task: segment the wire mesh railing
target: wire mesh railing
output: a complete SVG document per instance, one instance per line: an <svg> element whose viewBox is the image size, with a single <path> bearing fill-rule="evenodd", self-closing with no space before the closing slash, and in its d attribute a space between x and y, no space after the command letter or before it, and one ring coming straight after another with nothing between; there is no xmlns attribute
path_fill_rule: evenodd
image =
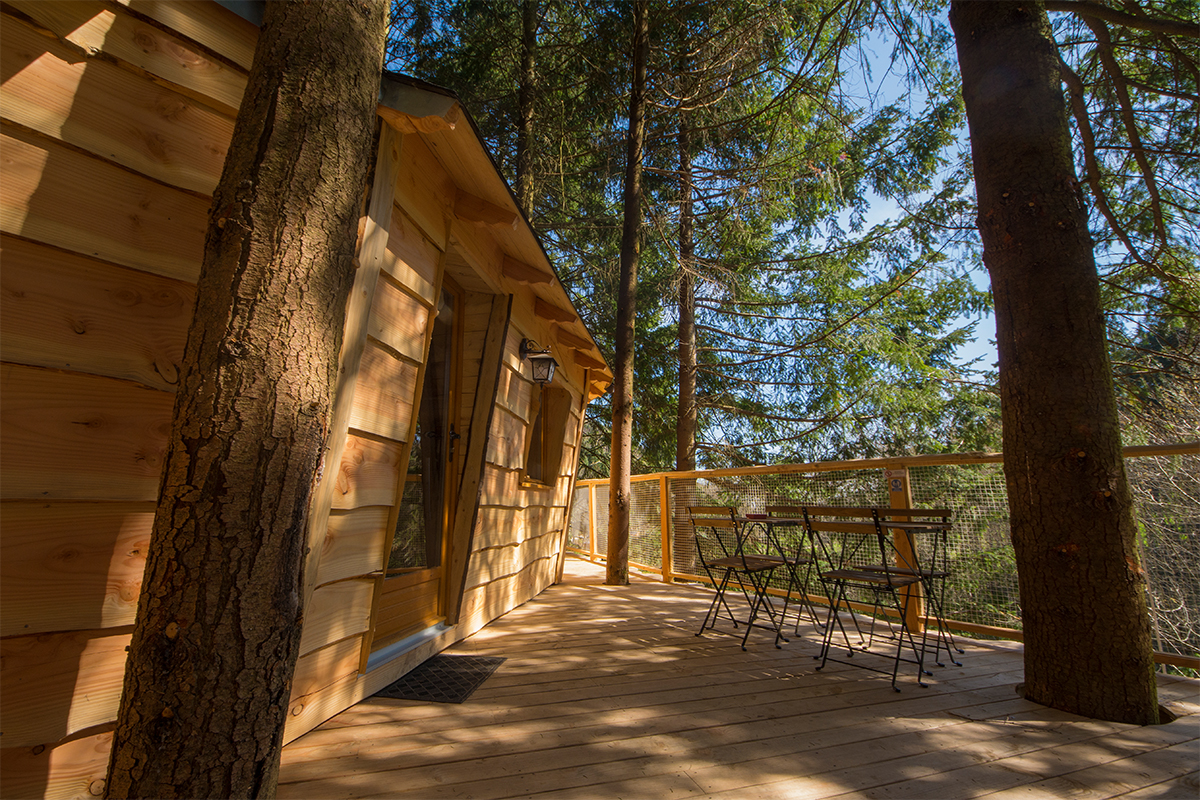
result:
<svg viewBox="0 0 1200 800"><path fill-rule="evenodd" d="M1000 455L961 454L636 476L631 481L629 566L670 580L706 580L698 562L686 508L699 505L734 506L744 513L762 512L768 505L827 505L884 507L901 504L886 478L901 470L907 484L900 498L916 507L953 509L953 525L948 544L950 577L945 588L945 614L960 631L1020 639L1021 617L1015 558L1010 538L1006 489ZM1193 444L1174 447L1126 448L1127 472L1135 499L1143 566L1147 573L1155 648L1171 663L1192 664L1200 652L1200 447ZM577 485L569 519L568 546L584 557L603 561L607 550L608 481L580 480Z"/></svg>

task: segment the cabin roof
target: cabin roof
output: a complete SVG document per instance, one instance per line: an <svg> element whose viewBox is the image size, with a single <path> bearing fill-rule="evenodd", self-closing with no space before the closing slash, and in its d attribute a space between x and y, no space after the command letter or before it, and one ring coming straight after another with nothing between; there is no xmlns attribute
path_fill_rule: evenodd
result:
<svg viewBox="0 0 1200 800"><path fill-rule="evenodd" d="M380 107L401 113L402 119L380 112L392 124L407 132L419 132L438 157L457 187L515 215L520 224L491 226L491 232L506 255L554 275L553 282L534 286L534 296L555 307L569 309L575 318L575 322L558 324L566 331L585 338L593 344L589 355L605 364L596 377L606 384L610 382L612 374L590 331L576 310L541 242L488 149L473 118L453 91L401 73L385 72L381 82Z"/></svg>

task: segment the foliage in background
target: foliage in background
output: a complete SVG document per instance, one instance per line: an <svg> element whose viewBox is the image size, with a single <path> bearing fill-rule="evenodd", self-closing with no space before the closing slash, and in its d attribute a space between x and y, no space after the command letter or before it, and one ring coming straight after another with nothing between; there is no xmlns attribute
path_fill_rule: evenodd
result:
<svg viewBox="0 0 1200 800"><path fill-rule="evenodd" d="M680 375L677 360L682 282L693 280L697 345L697 462L704 467L998 448L998 404L990 365L963 364L957 356L991 301L971 280L980 270L969 164L965 160L958 78L941 3L886 0L809 0L764 4L729 1L653 5L646 218L638 291L634 473L674 468ZM570 0L416 0L394 5L389 66L455 90L473 115L507 178L533 186L530 215L581 315L611 361L618 259L630 14L629 4ZM1134 417L1163 391L1195 391L1194 374L1183 368L1200 363L1197 192L1196 39L1142 31L1068 13L1053 13L1068 98L1073 104L1078 166L1098 247L1118 389ZM605 397L593 402L584 436L581 476L605 476L609 465L609 409ZM529 175L517 174L522 91L532 100ZM1142 3L1144 14L1188 19L1188 0ZM532 52L521 22L531 9L537 24ZM532 61L532 86L523 71Z"/></svg>

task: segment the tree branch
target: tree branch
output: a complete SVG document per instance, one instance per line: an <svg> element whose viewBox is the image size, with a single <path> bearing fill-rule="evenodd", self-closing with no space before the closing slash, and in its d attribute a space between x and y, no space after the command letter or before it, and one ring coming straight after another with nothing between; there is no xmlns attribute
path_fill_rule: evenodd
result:
<svg viewBox="0 0 1200 800"><path fill-rule="evenodd" d="M1200 25L1176 20L1133 15L1090 0L1045 0L1044 7L1049 11L1055 11L1073 13L1081 17L1098 19L1131 28L1170 35L1192 38L1200 38Z"/></svg>

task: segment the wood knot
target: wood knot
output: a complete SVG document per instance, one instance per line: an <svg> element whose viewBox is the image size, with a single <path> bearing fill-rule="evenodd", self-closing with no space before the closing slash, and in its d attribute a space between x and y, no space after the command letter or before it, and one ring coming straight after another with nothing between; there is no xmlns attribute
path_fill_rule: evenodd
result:
<svg viewBox="0 0 1200 800"><path fill-rule="evenodd" d="M167 638L173 640L177 638L180 630L179 624L175 622L170 622L165 629L165 634Z"/></svg>

